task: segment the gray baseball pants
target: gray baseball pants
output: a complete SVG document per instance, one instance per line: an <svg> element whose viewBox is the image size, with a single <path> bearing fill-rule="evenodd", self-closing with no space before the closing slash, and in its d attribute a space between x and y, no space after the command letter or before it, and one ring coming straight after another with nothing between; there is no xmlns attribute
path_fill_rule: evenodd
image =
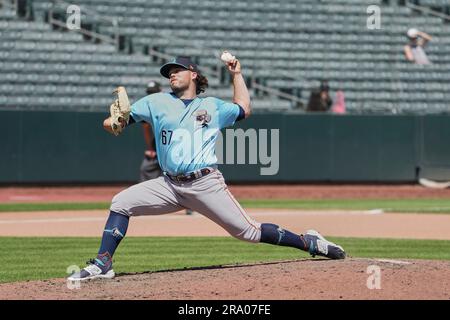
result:
<svg viewBox="0 0 450 320"><path fill-rule="evenodd" d="M261 224L252 219L242 208L230 192L220 171L215 170L211 173L192 182L182 183L175 183L167 177L163 176L131 186L114 196L110 210L127 216L152 215L158 215L170 213L185 209L190 209L198 212L224 228L229 234L238 239L251 242L260 242L261 236Z"/></svg>

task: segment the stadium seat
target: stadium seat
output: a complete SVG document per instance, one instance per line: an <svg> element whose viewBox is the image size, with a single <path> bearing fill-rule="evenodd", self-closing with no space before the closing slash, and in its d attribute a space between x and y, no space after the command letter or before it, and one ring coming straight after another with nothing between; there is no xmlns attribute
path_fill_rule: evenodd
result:
<svg viewBox="0 0 450 320"><path fill-rule="evenodd" d="M338 87L344 90L349 112L384 112L409 112L415 108L422 111L436 106L440 111L448 98L446 94L450 77L450 26L442 23L442 19L432 16L418 15L404 5L386 5L382 0L307 0L295 3L291 1L211 0L78 0L77 4L84 8L95 10L101 16L118 19L121 34L128 37L134 50L133 54L119 53L113 44L97 43L85 40L80 33L54 30L43 19L52 5L51 0L33 0L36 21L21 21L13 13L1 10L0 16L0 97L25 92L31 95L41 91L45 96L32 107L60 108L58 102L91 110L105 110L100 100L110 98L109 88L121 84L126 85L133 96L140 96L147 81L157 79L164 82L159 73L160 60L156 61L143 54L145 48L155 48L169 55L191 55L196 57L202 67L215 69L219 62L217 55L222 49L228 49L239 57L244 68L244 74L274 88L302 95L301 100L306 104L310 91L316 87L321 79L328 79L334 93ZM434 39L426 49L433 66L416 66L404 61L403 48L406 41L405 31L413 25L431 34ZM251 90L255 108L282 110L291 108L291 102L273 97L259 100ZM367 21L366 7L371 4L382 6L382 29L370 30L364 27ZM229 83L211 74L209 94L230 99ZM77 103L61 98L74 96L75 89L94 98ZM103 33L113 35L116 29L110 23L98 23L98 28ZM443 0L420 0L420 4L434 7L449 5ZM25 107L24 98L15 105ZM52 102L43 98L47 97L60 99ZM230 6L233 6L233 19L230 19ZM184 13L181 17L178 10L181 5ZM423 105L427 100L431 102L427 109ZM192 16L196 17L196 24L192 23Z"/></svg>

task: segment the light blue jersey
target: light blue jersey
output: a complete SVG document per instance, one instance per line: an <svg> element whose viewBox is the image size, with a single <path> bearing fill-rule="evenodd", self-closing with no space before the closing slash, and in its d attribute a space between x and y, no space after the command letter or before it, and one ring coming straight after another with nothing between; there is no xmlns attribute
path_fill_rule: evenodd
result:
<svg viewBox="0 0 450 320"><path fill-rule="evenodd" d="M215 153L215 144L220 129L233 125L240 114L240 108L238 104L230 103L212 97L202 98L196 98L187 106L176 95L169 93L157 93L145 97L139 100L131 106L131 117L137 122L143 121L151 124L154 130L158 159L162 169L172 175L185 174L205 167L216 166L217 160Z"/></svg>

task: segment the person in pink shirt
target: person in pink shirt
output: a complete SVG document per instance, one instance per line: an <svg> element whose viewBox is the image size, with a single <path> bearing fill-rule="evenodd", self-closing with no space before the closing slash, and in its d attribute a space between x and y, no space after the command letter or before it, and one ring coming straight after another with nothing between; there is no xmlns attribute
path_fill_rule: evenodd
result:
<svg viewBox="0 0 450 320"><path fill-rule="evenodd" d="M333 106L332 107L332 112L336 114L344 114L346 113L346 109L344 92L340 89L336 92L335 102Z"/></svg>

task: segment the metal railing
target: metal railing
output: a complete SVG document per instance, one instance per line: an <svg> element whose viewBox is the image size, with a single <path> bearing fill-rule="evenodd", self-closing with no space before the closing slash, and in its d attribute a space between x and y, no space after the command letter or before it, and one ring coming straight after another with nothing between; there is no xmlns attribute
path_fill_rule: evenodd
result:
<svg viewBox="0 0 450 320"><path fill-rule="evenodd" d="M265 86L257 83L253 77L250 82L250 87L269 94L270 95L287 100L290 100L293 106L297 105L302 103L301 99L296 96L286 93L280 91L280 90ZM205 75L221 78L221 73L225 68L222 61L220 59L220 52L219 54L216 49L214 54L218 61L218 65L216 70L212 68L204 66L200 68ZM149 56L159 59L163 59L164 61L168 61L176 58L172 55L158 51L152 48L149 48L148 53Z"/></svg>
<svg viewBox="0 0 450 320"><path fill-rule="evenodd" d="M173 60L175 57L172 55L162 52L158 51L153 48L150 47L147 52L151 57L164 60L165 61ZM206 75L215 77L220 78L220 71L219 69L215 70L212 68L204 66L201 66L201 71Z"/></svg>
<svg viewBox="0 0 450 320"><path fill-rule="evenodd" d="M72 30L87 36L100 41L108 43L113 44L117 47L119 46L119 41L120 37L118 20L114 18L105 17L99 14L93 10L85 7L80 7L80 13L93 19L100 22L105 22L112 25L114 30L113 37L108 36L103 34L83 28L81 23L80 29ZM55 13L62 10L66 13L69 6L74 5L61 0L52 0L52 6L49 11L48 20L49 23L56 26L68 29L67 23L63 22L55 17Z"/></svg>
<svg viewBox="0 0 450 320"><path fill-rule="evenodd" d="M252 88L268 93L269 95L273 95L283 99L291 101L293 107L298 104L302 104L302 100L298 97L284 92L279 91L278 89L273 89L275 88L265 86L258 83L254 80L252 78L251 86Z"/></svg>
<svg viewBox="0 0 450 320"><path fill-rule="evenodd" d="M433 15L437 17L441 18L445 20L450 21L450 15L437 11L434 10L429 7L420 5L417 5L413 3L409 0L405 0L405 5L409 8L420 11L423 13Z"/></svg>
<svg viewBox="0 0 450 320"><path fill-rule="evenodd" d="M93 10L84 7L79 10L101 22L106 22L112 24L114 28L114 37L113 39L108 36L82 28L77 31L85 35L105 42L114 44L118 47L119 43L119 25L117 19L104 17ZM216 48L209 48L193 42L192 47L202 50L204 52L209 52L217 58L217 65L213 68L205 66L201 68L205 75L212 76L222 81L225 69L220 58L221 51ZM264 85L257 83L252 76L250 83L251 87L275 97L290 100L293 106L303 102L298 97ZM58 9L63 9L66 13L67 7L71 4L61 0L52 0L53 4L49 13L49 23L60 27L67 28L67 25L63 22L57 19L55 19L53 13ZM149 47L148 55L154 58L167 61L173 59L175 56L162 52L158 51L153 48ZM177 40L173 35L166 37L163 35L158 35L163 38L170 38L171 42ZM293 79L290 75L286 77Z"/></svg>
<svg viewBox="0 0 450 320"><path fill-rule="evenodd" d="M99 22L105 22L113 26L113 37L83 28L81 24L79 29L73 30L94 39L119 46L119 24L117 19L102 16L92 9L80 6L80 14L87 16ZM201 68L205 75L211 76L222 80L225 70L223 63L220 59L221 50L214 48L208 48L193 42L192 47L200 49L204 52L209 52L217 58L217 64L215 68L204 66ZM290 100L293 106L303 102L296 96L280 91L280 90L257 83L254 77L250 75L250 87L275 97ZM69 29L66 22L56 17L55 13L67 12L67 8L73 4L60 0L53 0L48 16L48 23L61 28ZM158 51L153 48L149 48L148 55L154 58L167 61L173 59L173 55ZM18 0L0 0L0 3L4 3L13 8L17 8ZM291 75L286 75L289 79L295 79ZM173 41L175 37L171 36L170 39ZM165 38L162 34L159 36Z"/></svg>

